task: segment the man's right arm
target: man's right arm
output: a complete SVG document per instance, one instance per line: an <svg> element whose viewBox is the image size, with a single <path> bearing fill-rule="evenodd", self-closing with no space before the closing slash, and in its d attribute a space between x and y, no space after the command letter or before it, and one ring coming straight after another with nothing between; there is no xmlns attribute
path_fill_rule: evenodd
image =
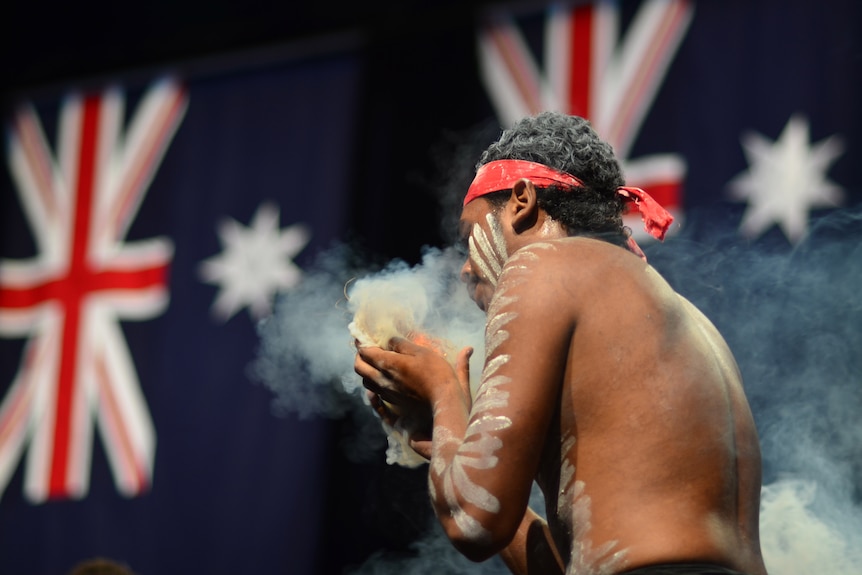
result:
<svg viewBox="0 0 862 575"><path fill-rule="evenodd" d="M514 537L507 547L500 552L501 558L514 575L527 575L564 574L564 566L552 538L546 521L536 513L528 507L524 517Z"/></svg>

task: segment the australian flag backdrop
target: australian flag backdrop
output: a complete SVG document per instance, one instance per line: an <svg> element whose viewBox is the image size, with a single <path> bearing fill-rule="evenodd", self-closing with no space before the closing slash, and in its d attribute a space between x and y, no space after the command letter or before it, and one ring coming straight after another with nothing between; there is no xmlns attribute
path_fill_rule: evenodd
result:
<svg viewBox="0 0 862 575"><path fill-rule="evenodd" d="M447 189L465 190L479 151L516 119L548 109L586 116L619 156L629 184L645 188L675 215L675 224L663 245L647 241L636 218L625 218L655 268L717 324L739 360L762 441L764 460L762 539L769 573L841 575L862 572L862 257L862 5L854 0L624 0L557 3L397 3L375 28L358 22L354 32L254 52L228 51L154 68L140 68L5 92L3 165L0 186L0 575L63 575L84 560L102 556L126 565L139 575L266 573L291 574L504 573L501 563L472 564L460 558L433 528L422 471L386 466L383 454L358 462L342 450L345 434L361 432L361 425L274 408L275 396L251 370L261 346L260 322L273 315L280 297L298 289L332 246L351 246L376 263L399 258L415 265L424 247L449 245Z"/></svg>

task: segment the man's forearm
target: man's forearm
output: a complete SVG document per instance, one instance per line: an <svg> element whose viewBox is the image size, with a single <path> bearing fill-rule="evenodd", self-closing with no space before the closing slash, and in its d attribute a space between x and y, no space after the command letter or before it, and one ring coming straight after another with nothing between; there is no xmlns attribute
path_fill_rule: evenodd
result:
<svg viewBox="0 0 862 575"><path fill-rule="evenodd" d="M549 529L545 520L528 507L525 515L514 537L510 543L500 554L504 562L514 575L527 575L564 574L564 566L551 537Z"/></svg>

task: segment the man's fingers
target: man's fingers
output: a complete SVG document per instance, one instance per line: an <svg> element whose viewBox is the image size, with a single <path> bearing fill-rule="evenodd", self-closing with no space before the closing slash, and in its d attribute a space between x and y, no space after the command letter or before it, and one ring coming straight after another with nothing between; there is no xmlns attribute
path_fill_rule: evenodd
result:
<svg viewBox="0 0 862 575"><path fill-rule="evenodd" d="M456 360L456 370L459 376L469 377L469 361L474 351L472 347L468 346L461 349L458 353Z"/></svg>
<svg viewBox="0 0 862 575"><path fill-rule="evenodd" d="M382 397L390 402L394 398L398 397L398 392L396 387L384 375L380 375L375 378L363 377L362 379L362 383L365 388L373 393Z"/></svg>
<svg viewBox="0 0 862 575"><path fill-rule="evenodd" d="M354 363L354 369L358 374L363 375L369 374L369 377L381 374L385 376L392 372L394 367L389 358L394 354L378 347L369 347L358 348Z"/></svg>
<svg viewBox="0 0 862 575"><path fill-rule="evenodd" d="M421 439L415 439L411 438L409 441L410 446L417 454L430 461L432 454L432 440L423 438Z"/></svg>
<svg viewBox="0 0 862 575"><path fill-rule="evenodd" d="M399 385L398 370L394 367L394 363L386 361L383 357L387 354L392 356L397 355L392 352L385 351L379 348L364 348L365 352L356 354L354 361L354 371L362 377L362 383L365 388L378 395L391 404L398 405L410 400L407 397L410 393ZM393 366L390 371L389 366Z"/></svg>
<svg viewBox="0 0 862 575"><path fill-rule="evenodd" d="M362 347L357 349L357 357L367 364L381 373L388 376L398 372L398 364L399 360L398 353L373 346ZM357 364L355 363L355 369Z"/></svg>
<svg viewBox="0 0 862 575"><path fill-rule="evenodd" d="M388 345L390 350L399 353L405 353L409 354L414 351L420 346L408 339L400 336L395 336L389 340Z"/></svg>
<svg viewBox="0 0 862 575"><path fill-rule="evenodd" d="M382 373L372 364L365 360L361 354L357 354L354 359L354 371L364 379L374 379Z"/></svg>
<svg viewBox="0 0 862 575"><path fill-rule="evenodd" d="M474 348L468 346L460 350L456 359L456 375L458 380L462 387L463 392L465 393L467 397L471 397L469 361L474 351Z"/></svg>
<svg viewBox="0 0 862 575"><path fill-rule="evenodd" d="M367 391L370 401L373 397L377 397L394 405L400 404L405 400L403 394L398 388L396 384L384 373L378 370L369 364L357 359L355 362L355 371L362 376L362 385Z"/></svg>
<svg viewBox="0 0 862 575"><path fill-rule="evenodd" d="M362 346L357 348L357 356L367 363L374 365L379 367L384 359L384 351L382 348L374 346Z"/></svg>
<svg viewBox="0 0 862 575"><path fill-rule="evenodd" d="M361 376L363 385L365 388L376 394L387 394L395 391L396 387L388 376L386 372L379 369L372 364L364 360L362 356L357 354L354 361L354 371Z"/></svg>
<svg viewBox="0 0 862 575"><path fill-rule="evenodd" d="M394 425L395 422L398 416L394 413L383 399L379 395L368 391L371 406L381 419L390 425Z"/></svg>

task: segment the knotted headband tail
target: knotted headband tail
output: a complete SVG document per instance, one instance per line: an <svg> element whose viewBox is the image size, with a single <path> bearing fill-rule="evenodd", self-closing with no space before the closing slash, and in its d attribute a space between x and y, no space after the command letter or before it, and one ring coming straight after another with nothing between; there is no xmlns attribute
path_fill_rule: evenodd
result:
<svg viewBox="0 0 862 575"><path fill-rule="evenodd" d="M576 177L541 164L522 160L499 160L485 164L479 168L475 177L468 190L463 202L465 206L476 198L493 192L511 189L517 181L523 178L530 180L536 187L546 187L556 185L572 190L584 187L583 182ZM641 215L648 233L662 241L674 218L664 208L643 190L639 188L623 186L617 189L617 193L625 198L636 206ZM643 254L638 247L636 253Z"/></svg>
<svg viewBox="0 0 862 575"><path fill-rule="evenodd" d="M617 193L626 198L634 204L640 213L644 222L645 230L651 235L659 240L663 241L667 231L674 219L672 215L664 209L661 205L642 189L634 187L623 186L617 189Z"/></svg>

